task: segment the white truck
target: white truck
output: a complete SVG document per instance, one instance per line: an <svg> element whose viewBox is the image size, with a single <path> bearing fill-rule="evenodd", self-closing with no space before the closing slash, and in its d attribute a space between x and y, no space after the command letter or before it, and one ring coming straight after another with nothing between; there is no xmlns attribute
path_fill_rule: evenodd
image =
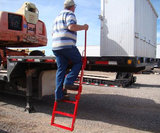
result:
<svg viewBox="0 0 160 133"><path fill-rule="evenodd" d="M117 72L116 81L120 80L121 81L128 80L128 82L123 86L131 84L136 81L132 74L149 68L147 67L152 67L159 61L156 58L157 24L158 15L151 3L150 0L101 0L101 14L99 17L101 22L100 39L100 45L91 46L87 46L87 58L88 62L87 66L87 70L93 70L106 71ZM79 50L82 51L83 47L79 45Z"/></svg>

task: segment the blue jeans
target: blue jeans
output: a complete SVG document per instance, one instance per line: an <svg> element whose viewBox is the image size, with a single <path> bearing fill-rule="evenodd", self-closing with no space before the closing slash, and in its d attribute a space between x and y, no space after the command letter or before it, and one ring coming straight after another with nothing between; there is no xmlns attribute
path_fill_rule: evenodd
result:
<svg viewBox="0 0 160 133"><path fill-rule="evenodd" d="M63 98L63 85L73 85L81 69L82 65L82 59L80 54L76 46L72 46L71 48L66 48L59 50L53 50L53 52L56 57L57 66L56 79L56 84L55 95L55 99L58 100ZM67 68L68 66L69 61L71 61L73 65L70 72L68 73L66 77L65 78Z"/></svg>

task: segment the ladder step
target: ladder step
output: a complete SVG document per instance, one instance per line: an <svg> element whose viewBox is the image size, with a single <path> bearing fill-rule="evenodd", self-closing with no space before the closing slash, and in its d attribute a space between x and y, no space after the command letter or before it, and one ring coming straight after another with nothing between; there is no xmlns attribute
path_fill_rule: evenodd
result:
<svg viewBox="0 0 160 133"><path fill-rule="evenodd" d="M59 111L55 111L55 114L59 114L64 116L71 117L73 118L74 116L75 115L64 112Z"/></svg>
<svg viewBox="0 0 160 133"><path fill-rule="evenodd" d="M73 128L72 128L58 124L53 123L53 124L50 125L58 127L71 131L73 131Z"/></svg>
<svg viewBox="0 0 160 133"><path fill-rule="evenodd" d="M68 89L66 90L73 91L79 91L79 87L78 89ZM79 85L80 85L79 81L78 83L74 82Z"/></svg>
<svg viewBox="0 0 160 133"><path fill-rule="evenodd" d="M75 104L78 102L76 101L64 100L63 101L63 102Z"/></svg>

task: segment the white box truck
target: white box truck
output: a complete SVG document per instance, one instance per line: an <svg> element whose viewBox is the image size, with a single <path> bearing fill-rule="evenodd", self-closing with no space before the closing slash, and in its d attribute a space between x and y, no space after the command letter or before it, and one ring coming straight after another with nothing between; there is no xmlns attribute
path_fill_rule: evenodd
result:
<svg viewBox="0 0 160 133"><path fill-rule="evenodd" d="M101 32L100 45L92 46L87 46L87 54L89 61L91 56L93 60L94 56L98 60L105 60L112 61L113 64L118 66L116 68L121 66L121 64L129 68L131 66L135 68L131 70L126 69L126 68L121 71L137 71L145 69L145 67L155 61L156 57L157 23L158 14L156 12L150 1L151 0L101 0L101 13L100 17L101 25ZM83 47L79 45L79 50L82 51Z"/></svg>
<svg viewBox="0 0 160 133"><path fill-rule="evenodd" d="M158 15L155 10L150 0L101 0L101 14L99 18L101 22L100 39L100 45L92 46L87 46L87 57L88 61L87 68L89 70L93 70L108 71L117 72L116 79L120 79L129 78L133 81L133 73L148 69L148 67L154 67L155 63L157 63L156 55L157 25L157 21ZM79 49L81 52L84 48L80 45Z"/></svg>
<svg viewBox="0 0 160 133"><path fill-rule="evenodd" d="M136 57L155 58L156 56L156 48L157 22L157 18L158 16L150 1L151 0L102 0L101 17L101 37L100 50L101 56L125 56Z"/></svg>

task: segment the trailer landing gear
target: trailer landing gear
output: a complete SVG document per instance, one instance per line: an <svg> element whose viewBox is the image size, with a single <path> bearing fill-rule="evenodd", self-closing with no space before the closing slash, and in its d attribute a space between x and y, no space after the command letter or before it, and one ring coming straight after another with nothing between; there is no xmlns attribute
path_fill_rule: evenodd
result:
<svg viewBox="0 0 160 133"><path fill-rule="evenodd" d="M35 69L31 69L26 71L27 83L26 97L27 99L26 98L27 102L26 100L27 103L26 104L25 111L29 113L31 113L35 112L35 109L32 104L32 99L31 101L32 97L32 86L33 88L32 83L32 76L35 72Z"/></svg>
<svg viewBox="0 0 160 133"><path fill-rule="evenodd" d="M32 102L31 97L27 97L26 101L27 100L26 106L24 111L28 113L32 113L36 112L36 111L33 105L32 106Z"/></svg>

